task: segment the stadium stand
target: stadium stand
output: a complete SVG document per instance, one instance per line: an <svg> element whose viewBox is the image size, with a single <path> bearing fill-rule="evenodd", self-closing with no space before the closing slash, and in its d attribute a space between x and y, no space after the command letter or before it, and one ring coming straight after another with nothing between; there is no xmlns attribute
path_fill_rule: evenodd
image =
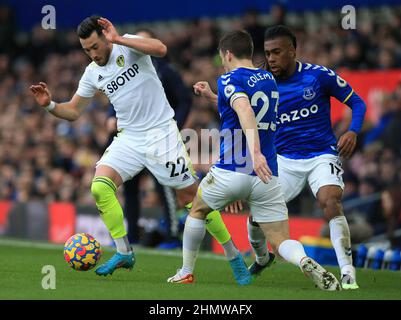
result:
<svg viewBox="0 0 401 320"><path fill-rule="evenodd" d="M72 96L88 60L81 48L74 30L45 30L37 25L28 32L18 31L11 9L3 5L0 9L2 20L0 27L0 165L0 200L22 203L35 200L44 200L48 202L72 202L78 206L94 205L90 189L94 166L99 157L108 138L105 128L108 106L107 98L99 94L84 115L75 122L62 121L50 116L38 107L27 89L32 82L45 81L54 94L53 100L63 101ZM395 230L401 228L401 70L401 7L361 8L358 12L358 29L347 33L338 24L339 11L288 12L285 16L279 18L295 30L299 41L298 55L301 60L326 66L340 72L396 72L395 85L386 91L370 92L368 104L372 111L365 123L356 152L352 158L344 163L346 189L344 196L346 212L351 222L351 232L357 241L363 241L375 235L384 233L396 244ZM255 39L263 38L263 29L279 20L273 15L250 11L242 17L202 18L189 21L162 22L138 25L125 24L118 27L123 32L133 32L138 26L145 26L153 29L168 47L170 62L179 70L188 87L199 80L209 81L216 89L216 78L222 71L217 58L217 40L224 31L236 28L247 28ZM217 111L203 99L193 99L193 105L185 127L199 130L203 128L218 128L219 123ZM310 216L317 215L318 210L310 206L311 194L307 190L289 206L292 215ZM151 178L146 177L141 180L142 208L157 208L158 201ZM208 170L210 165L194 165L201 178ZM337 134L343 133L344 124L341 120L335 124ZM261 61L263 53L258 45L255 59ZM196 141L201 146L209 141Z"/></svg>

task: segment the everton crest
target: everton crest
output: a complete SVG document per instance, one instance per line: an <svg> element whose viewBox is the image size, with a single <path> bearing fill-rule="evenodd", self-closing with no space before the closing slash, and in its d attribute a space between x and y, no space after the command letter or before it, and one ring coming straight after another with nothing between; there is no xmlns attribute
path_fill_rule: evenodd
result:
<svg viewBox="0 0 401 320"><path fill-rule="evenodd" d="M303 98L306 100L311 100L315 97L316 93L313 89L313 87L307 87L303 89Z"/></svg>

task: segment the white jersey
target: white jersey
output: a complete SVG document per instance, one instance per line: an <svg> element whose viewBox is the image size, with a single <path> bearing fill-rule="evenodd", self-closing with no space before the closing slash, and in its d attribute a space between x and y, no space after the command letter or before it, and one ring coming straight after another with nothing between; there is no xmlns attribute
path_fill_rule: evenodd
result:
<svg viewBox="0 0 401 320"><path fill-rule="evenodd" d="M77 94L82 97L89 98L94 96L97 89L106 94L110 101L113 105L116 112L117 122L117 127L126 131L146 131L152 128L164 126L173 118L174 112L167 99L162 85L158 77L150 56L133 49L121 45L113 44L113 48L106 66L99 66L94 62L88 65L79 83ZM126 34L123 37L133 38L138 36Z"/></svg>

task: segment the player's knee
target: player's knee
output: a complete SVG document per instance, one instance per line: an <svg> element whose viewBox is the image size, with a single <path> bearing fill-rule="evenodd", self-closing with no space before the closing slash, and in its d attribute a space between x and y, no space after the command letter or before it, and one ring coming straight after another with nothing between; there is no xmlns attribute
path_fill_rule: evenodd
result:
<svg viewBox="0 0 401 320"><path fill-rule="evenodd" d="M324 216L327 221L329 221L334 217L342 215L342 208L341 199L340 199L336 197L329 197L320 203L322 207L324 212Z"/></svg>
<svg viewBox="0 0 401 320"><path fill-rule="evenodd" d="M95 181L92 181L91 188L91 193L94 198L96 202L101 198L102 192L102 187L100 183Z"/></svg>
<svg viewBox="0 0 401 320"><path fill-rule="evenodd" d="M184 207L188 204L191 203L196 195L197 189L197 184L193 184L183 189L181 189L177 190L176 195L177 193L177 203L179 208L183 208Z"/></svg>
<svg viewBox="0 0 401 320"><path fill-rule="evenodd" d="M193 200L193 196L192 198L187 196L183 194L177 194L177 204L178 208L183 208L189 203Z"/></svg>
<svg viewBox="0 0 401 320"><path fill-rule="evenodd" d="M188 214L192 217L197 219L206 220L207 215L208 213L206 211L202 210L190 210L192 211Z"/></svg>
<svg viewBox="0 0 401 320"><path fill-rule="evenodd" d="M96 179L96 178L92 181L91 188L91 193L95 200L98 205L102 203L102 202L106 200L115 193L115 187L110 181L101 179Z"/></svg>

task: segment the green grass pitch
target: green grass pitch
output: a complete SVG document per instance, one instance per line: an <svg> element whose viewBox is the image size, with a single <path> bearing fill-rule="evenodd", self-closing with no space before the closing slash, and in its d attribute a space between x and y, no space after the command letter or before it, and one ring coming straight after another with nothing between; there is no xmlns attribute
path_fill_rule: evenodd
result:
<svg viewBox="0 0 401 320"><path fill-rule="evenodd" d="M358 270L359 291L324 292L314 287L313 283L292 265L279 261L254 281L252 285L244 287L236 285L228 264L223 257L202 253L198 259L195 275L196 283L189 285L174 285L166 282L167 277L173 275L182 262L180 251L137 250L135 267L132 271L118 270L110 277L97 277L93 270L81 272L71 269L64 260L62 246L50 245L0 239L1 262L0 267L0 299L106 299L181 300L185 299L228 300L238 299L243 300L254 300L327 299L381 299L386 300L401 299L401 272L364 270ZM54 265L56 272L56 290L46 290L42 289L42 269L43 265ZM106 248L100 262L106 261L113 253L112 249ZM327 268L337 275L338 269L334 267ZM247 257L247 264L251 263L251 259Z"/></svg>

